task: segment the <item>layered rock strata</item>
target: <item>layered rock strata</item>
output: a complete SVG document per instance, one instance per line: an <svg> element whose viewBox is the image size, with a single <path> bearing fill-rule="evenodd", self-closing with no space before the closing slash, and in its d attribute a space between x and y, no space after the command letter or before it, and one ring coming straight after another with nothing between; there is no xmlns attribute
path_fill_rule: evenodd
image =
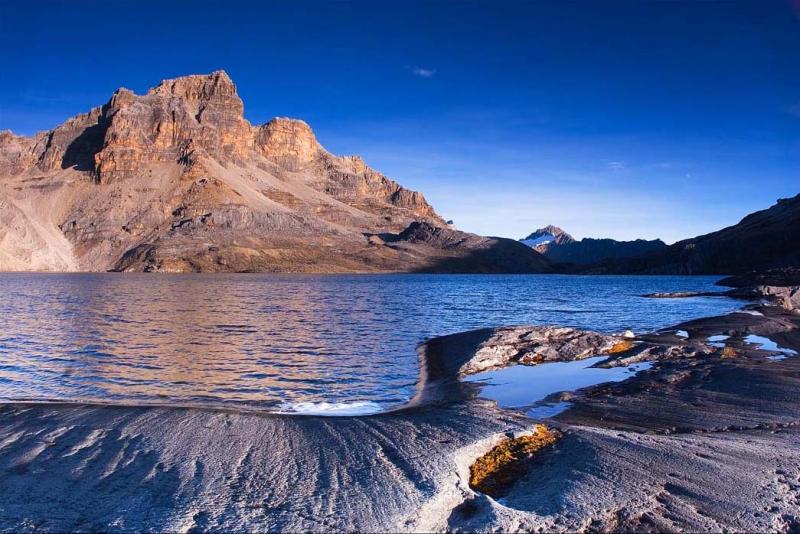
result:
<svg viewBox="0 0 800 534"><path fill-rule="evenodd" d="M141 96L121 87L107 103L70 119L52 130L29 137L0 132L0 270L165 271L293 271L316 272L436 270L442 262L451 270L467 272L497 269L496 262L479 261L495 245L466 238L461 246L444 248L432 243L404 243L396 237L414 222L444 229L447 225L420 193L405 188L368 166L359 156L336 157L324 149L307 123L279 117L256 127L243 118L244 105L233 82L224 71L165 80ZM527 260L505 271L545 271L550 264L539 255L519 250Z"/></svg>

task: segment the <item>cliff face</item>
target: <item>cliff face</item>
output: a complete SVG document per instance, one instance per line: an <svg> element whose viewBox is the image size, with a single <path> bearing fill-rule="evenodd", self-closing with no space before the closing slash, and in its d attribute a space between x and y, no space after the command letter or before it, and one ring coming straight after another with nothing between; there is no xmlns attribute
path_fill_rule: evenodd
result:
<svg viewBox="0 0 800 534"><path fill-rule="evenodd" d="M415 221L442 228L446 225L421 194L406 189L370 167L359 157L337 157L325 151L306 122L278 117L261 126L252 126L243 116L243 103L226 72L165 80L142 96L123 88L116 91L106 104L69 120L51 131L24 138L5 131L0 134L0 270L269 271L308 271L312 272L424 270L442 258L473 257L474 250L410 245L400 250L390 240L374 239L375 235L397 235ZM544 271L549 263L536 255L531 259Z"/></svg>

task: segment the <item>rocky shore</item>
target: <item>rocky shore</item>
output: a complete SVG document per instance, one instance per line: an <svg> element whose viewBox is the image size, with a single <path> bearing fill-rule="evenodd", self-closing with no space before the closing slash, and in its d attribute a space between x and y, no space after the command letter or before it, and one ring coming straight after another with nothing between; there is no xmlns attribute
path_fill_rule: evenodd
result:
<svg viewBox="0 0 800 534"><path fill-rule="evenodd" d="M660 292L643 295L648 298L687 298L701 296L720 296L759 301L776 305L789 311L800 310L800 269L792 268L782 268L728 277L718 281L717 285L733 288L725 291L707 292Z"/></svg>
<svg viewBox="0 0 800 534"><path fill-rule="evenodd" d="M522 327L487 329L433 339L420 346L421 372L418 394L408 408L367 417L332 418L161 408L7 404L0 411L0 529L17 531L354 530L482 531L493 530L685 530L788 531L800 528L800 360L786 351L800 351L800 314L770 303L755 302L740 312L688 322L645 335L609 335L557 327ZM496 499L470 488L470 467L507 437L529 434L541 423L479 397L479 385L459 380L463 376L504 366L586 358L600 353L610 356L601 365L622 366L647 359L652 367L627 380L568 393L570 408L544 423L559 436L552 445L542 448Z"/></svg>

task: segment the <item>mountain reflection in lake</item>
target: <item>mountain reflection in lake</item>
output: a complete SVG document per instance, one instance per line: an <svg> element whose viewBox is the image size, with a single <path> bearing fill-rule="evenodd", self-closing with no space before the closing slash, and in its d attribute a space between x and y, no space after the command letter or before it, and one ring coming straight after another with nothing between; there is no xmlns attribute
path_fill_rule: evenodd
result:
<svg viewBox="0 0 800 534"><path fill-rule="evenodd" d="M286 411L298 406L350 413L348 406L374 411L404 404L413 394L418 374L416 344L429 337L485 326L552 323L606 331L649 330L691 318L722 313L738 308L736 300L708 297L673 300L639 298L648 292L713 290L713 277L634 277L531 275L234 275L46 274L0 273L0 400L28 400L107 403L224 406Z"/></svg>

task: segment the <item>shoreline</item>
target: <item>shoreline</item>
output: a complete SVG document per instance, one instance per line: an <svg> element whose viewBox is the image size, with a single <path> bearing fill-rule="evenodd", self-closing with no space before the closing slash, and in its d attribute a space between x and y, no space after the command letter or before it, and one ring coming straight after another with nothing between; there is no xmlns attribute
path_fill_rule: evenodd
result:
<svg viewBox="0 0 800 534"><path fill-rule="evenodd" d="M536 460L533 471L515 483L501 501L473 492L463 478L471 462L508 434L523 435L537 422L520 413L503 409L477 395L479 388L458 379L477 356L482 365L507 365L546 345L580 357L600 346L609 349L623 337L550 327L493 328L435 338L419 345L420 381L413 400L401 409L364 416L332 417L254 413L193 408L20 404L0 404L0 491L0 528L14 530L419 530L451 530L710 529L759 530L797 527L800 492L790 488L800 483L800 389L800 357L771 362L763 350L738 344L733 359L711 351L704 339L719 331L760 334L800 350L800 316L775 306L755 306L760 316L744 312L690 321L637 337L635 350L609 355L610 364L625 365L640 358L652 358L653 368L623 382L599 385L570 393L570 408L548 420L564 437ZM522 346L508 345L510 332L523 333L538 330L539 342ZM757 509L766 492L776 498L773 511ZM676 330L686 330L687 338L676 337ZM719 501L726 490L733 496Z"/></svg>

